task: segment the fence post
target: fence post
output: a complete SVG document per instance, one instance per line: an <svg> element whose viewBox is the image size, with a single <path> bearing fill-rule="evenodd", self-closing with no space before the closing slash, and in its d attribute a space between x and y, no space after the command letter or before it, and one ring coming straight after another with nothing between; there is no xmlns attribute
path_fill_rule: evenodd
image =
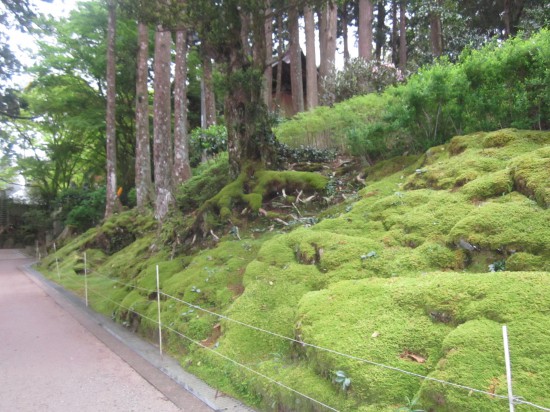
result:
<svg viewBox="0 0 550 412"><path fill-rule="evenodd" d="M506 370L507 382L508 393L509 407L510 412L514 412L514 399L512 389L512 385L511 366L509 350L507 327L508 326L504 325L502 327L503 338L505 357Z"/></svg>
<svg viewBox="0 0 550 412"><path fill-rule="evenodd" d="M55 257L56 262L56 266L58 277L58 279L61 279L57 255L56 254L56 259ZM53 245L54 247L54 251L55 255L57 252L56 245L55 241Z"/></svg>
<svg viewBox="0 0 550 412"><path fill-rule="evenodd" d="M160 266L156 265L156 274L157 296L158 317L159 333L159 351L161 356L163 355L162 340L162 328L161 317L160 296L160 292L159 271L159 267Z"/></svg>
<svg viewBox="0 0 550 412"><path fill-rule="evenodd" d="M87 255L85 251L84 253L84 269L85 287L85 299L86 307L88 307L88 293L87 274Z"/></svg>

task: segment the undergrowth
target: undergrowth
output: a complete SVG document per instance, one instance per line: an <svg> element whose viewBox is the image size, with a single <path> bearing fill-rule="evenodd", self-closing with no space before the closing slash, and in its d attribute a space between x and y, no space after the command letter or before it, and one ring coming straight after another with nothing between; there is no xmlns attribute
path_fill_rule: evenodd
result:
<svg viewBox="0 0 550 412"><path fill-rule="evenodd" d="M267 216L255 217L246 223L241 211L266 209L271 195L282 201L281 189L305 183L319 191L330 180L292 173L261 172L225 187L206 200L213 209L241 222L241 232L218 231L219 240L173 249L178 236L184 238L185 223L158 231L151 217L128 211L87 232L41 262L39 269L55 280L82 293L83 253L87 254L92 306L155 341L158 325L133 313L138 312L152 319L156 317L156 265L160 272L162 317L165 324L201 344L194 344L166 331L165 341L168 349L191 371L221 390L265 411L319 411L322 407L218 357L212 350L340 410L361 411L394 411L415 400L415 408L432 411L501 410L507 405L500 399L447 386L300 344L305 342L425 376L453 382L499 395L507 394L501 332L502 324L508 325L513 361L514 393L542 406L550 406L550 303L550 212L548 208L550 172L548 168L550 132L506 130L455 137L446 145L434 147L420 157L401 157L363 169L364 188L341 204L329 206L318 220L289 226L273 225L278 210L266 210ZM293 342L216 317L213 312L291 338ZM185 189L193 199L185 206L196 212L191 203L202 202L200 185ZM295 192L279 210L291 210Z"/></svg>

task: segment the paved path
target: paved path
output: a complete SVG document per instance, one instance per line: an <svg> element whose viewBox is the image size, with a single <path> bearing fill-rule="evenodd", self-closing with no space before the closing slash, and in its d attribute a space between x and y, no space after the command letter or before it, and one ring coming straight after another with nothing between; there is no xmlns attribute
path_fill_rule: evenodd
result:
<svg viewBox="0 0 550 412"><path fill-rule="evenodd" d="M117 355L47 294L42 288L17 268L31 261L15 250L0 250L0 411L76 411L80 412L115 411L178 411L208 412L212 410L189 393L166 382L167 377L158 376L148 368L147 381L132 367Z"/></svg>

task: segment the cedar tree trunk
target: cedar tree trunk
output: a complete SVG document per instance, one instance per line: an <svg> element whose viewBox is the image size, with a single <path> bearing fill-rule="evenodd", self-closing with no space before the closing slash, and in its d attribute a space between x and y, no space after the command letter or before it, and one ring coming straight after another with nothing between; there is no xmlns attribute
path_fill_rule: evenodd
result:
<svg viewBox="0 0 550 412"><path fill-rule="evenodd" d="M138 22L138 45L137 62L136 85L136 148L135 171L135 179L137 204L138 208L142 209L152 204L154 199L152 183L149 123L149 104L148 81L148 46L149 40L147 23L142 22Z"/></svg>
<svg viewBox="0 0 550 412"><path fill-rule="evenodd" d="M106 156L107 160L106 181L107 186L106 191L106 204L105 217L107 218L113 214L118 203L117 194L116 169L116 128L115 124L116 98L116 14L115 0L108 0L108 7L107 47L107 93L106 116Z"/></svg>
<svg viewBox="0 0 550 412"><path fill-rule="evenodd" d="M156 193L155 216L161 222L167 214L174 201L172 190L172 176L173 162L171 134L171 97L170 93L171 33L159 25L155 33L154 83L154 143L153 147L154 159L154 176Z"/></svg>
<svg viewBox="0 0 550 412"><path fill-rule="evenodd" d="M309 6L305 6L304 9L305 34L306 38L306 63L307 105L307 109L311 110L318 106L317 69L316 61L315 26L315 22L313 10Z"/></svg>
<svg viewBox="0 0 550 412"><path fill-rule="evenodd" d="M178 29L176 32L176 49L174 99L174 178L176 186L191 178L191 168L189 162L189 140L187 130L187 29Z"/></svg>

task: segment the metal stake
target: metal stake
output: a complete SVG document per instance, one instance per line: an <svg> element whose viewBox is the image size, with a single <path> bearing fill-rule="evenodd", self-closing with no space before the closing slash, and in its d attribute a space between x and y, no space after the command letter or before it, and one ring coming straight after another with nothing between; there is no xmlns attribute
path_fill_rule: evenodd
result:
<svg viewBox="0 0 550 412"><path fill-rule="evenodd" d="M506 369L507 381L508 395L509 403L509 408L510 412L514 412L514 399L512 389L512 385L511 364L510 359L508 339L507 326L503 324L502 328L505 357Z"/></svg>
<svg viewBox="0 0 550 412"><path fill-rule="evenodd" d="M56 257L56 270L57 268L58 279L61 279L59 267L57 255ZM57 253L56 244L54 241L54 253Z"/></svg>
<svg viewBox="0 0 550 412"><path fill-rule="evenodd" d="M85 251L84 253L84 268L85 286L85 299L86 307L88 307L88 291L87 272L87 256Z"/></svg>
<svg viewBox="0 0 550 412"><path fill-rule="evenodd" d="M161 356L163 355L162 340L162 329L161 316L160 295L160 290L159 271L159 267L160 266L156 265L156 273L157 295L157 300L158 314L159 336L159 351Z"/></svg>

